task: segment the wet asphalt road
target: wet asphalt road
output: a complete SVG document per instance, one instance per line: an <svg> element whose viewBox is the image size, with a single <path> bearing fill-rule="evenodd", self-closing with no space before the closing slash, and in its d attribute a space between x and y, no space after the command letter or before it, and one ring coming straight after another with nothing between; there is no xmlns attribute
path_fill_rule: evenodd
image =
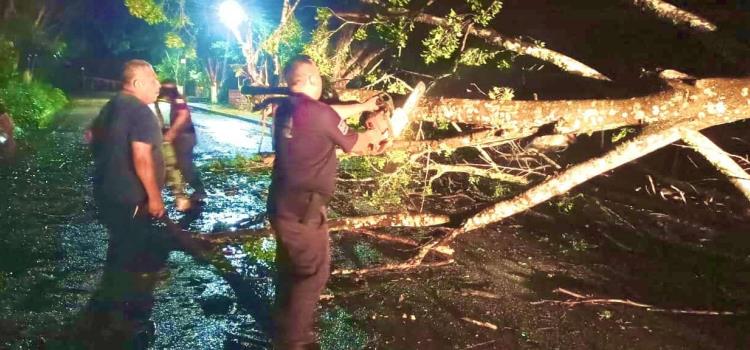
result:
<svg viewBox="0 0 750 350"><path fill-rule="evenodd" d="M43 343L54 349L54 338L65 338L98 285L105 259L107 240L106 230L96 220L90 185L91 160L88 150L81 136L84 129L106 101L102 99L79 99L73 101L72 106L60 113L58 125L52 130L31 138L25 152L13 166L0 169L0 180L4 185L0 209L0 244L0 332L0 349L38 349ZM164 279L155 292L156 302L152 315L155 331L152 349L268 349L268 338L256 320L254 306L269 306L273 295L272 262L267 258L274 248L273 242L263 238L254 247L254 255L245 253L240 247L227 247L227 259L238 270L241 300L215 267L197 262L187 254L177 251L171 253ZM225 229L240 220L264 211L268 179L230 171L211 172L209 163L237 156L251 156L261 150L270 151L270 137L260 132L259 126L244 121L197 111L193 115L199 139L196 155L209 195L202 212L187 225L191 230L206 232ZM170 215L175 221L184 218L173 211Z"/></svg>
<svg viewBox="0 0 750 350"><path fill-rule="evenodd" d="M264 128L254 123L197 110L192 110L192 116L199 142L195 150L197 161L201 163L211 159L232 157L236 155L251 156L260 152L271 152L271 139L268 128Z"/></svg>
<svg viewBox="0 0 750 350"><path fill-rule="evenodd" d="M91 192L91 159L89 150L82 137L84 130L107 100L80 98L59 114L55 128L30 137L24 153L12 167L0 168L0 183L4 183L4 191L0 191L0 329L0 349L56 349L68 339L92 294L98 286L104 266L107 244L106 230L98 222ZM225 261L220 264L232 271L230 275L181 251L172 251L162 278L154 293L156 301L151 317L155 333L150 349L270 349L270 343L266 329L269 309L273 299L273 264L276 242L270 237L258 237L241 245L223 247ZM261 127L250 122L194 110L193 116L198 138L196 160L209 195L198 214L186 216L171 209L169 216L191 231L211 232L232 230L241 222L264 212L269 180L268 175L253 175L240 171L232 165L233 160L272 150L270 135L262 132ZM353 325L350 315L340 308L331 312L324 310L321 316L321 342L328 349L360 349L367 341L367 334ZM164 190L166 205L171 208L172 197Z"/></svg>
<svg viewBox="0 0 750 350"><path fill-rule="evenodd" d="M185 253L176 251L170 255L168 277L155 292L156 302L152 316L156 332L153 349L268 349L268 339L256 319L257 310L253 310L253 305L269 306L273 296L272 265L270 261L257 258L243 251L241 247L227 247L227 258L238 272L243 281L241 291L234 289L221 277L215 268L201 264ZM203 232L220 231L233 227L236 223L265 211L265 199L268 180L264 178L252 178L241 173L211 170L210 163L222 159L231 159L238 156L250 157L258 153L271 151L271 141L268 130L250 122L201 111L193 110L192 115L198 139L195 151L196 164L203 169L201 175L206 185L208 196L198 216L190 218L187 228L193 231ZM272 252L275 247L272 242L258 245L261 254ZM176 220L187 220L182 214L172 211L169 215ZM237 299L238 291L244 300ZM248 302L247 298L255 299Z"/></svg>

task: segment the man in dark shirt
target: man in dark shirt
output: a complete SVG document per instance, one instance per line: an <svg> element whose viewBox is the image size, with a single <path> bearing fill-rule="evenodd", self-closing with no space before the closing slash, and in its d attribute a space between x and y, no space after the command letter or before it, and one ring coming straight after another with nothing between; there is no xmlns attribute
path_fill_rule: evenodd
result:
<svg viewBox="0 0 750 350"><path fill-rule="evenodd" d="M123 72L123 89L104 106L91 125L91 147L94 159L93 187L100 221L109 229L109 242L105 270L99 288L92 298L87 315L89 324L84 325L91 348L146 348L152 330L148 320L153 304L152 292L156 281L156 273L163 267L168 251L162 237L154 228L153 219L165 216L165 210L161 195L164 173L161 151L162 139L161 129L157 118L147 105L156 101L160 86L151 64L141 60L133 60L126 63Z"/></svg>
<svg viewBox="0 0 750 350"><path fill-rule="evenodd" d="M381 132L373 130L360 133L351 132L344 120L340 116L379 109L375 98L361 104L333 107L318 101L322 90L322 80L317 67L308 57L299 57L291 61L283 71L291 93L290 97L278 107L274 121L274 142L275 158L268 204L269 217L277 239L277 260L278 278L274 321L275 327L274 342L277 349L317 349L313 331L314 317L320 294L328 279L330 268L329 238L326 224L325 205L334 192L338 162L335 152L338 147L349 153L366 154L371 146L380 144L385 139Z"/></svg>

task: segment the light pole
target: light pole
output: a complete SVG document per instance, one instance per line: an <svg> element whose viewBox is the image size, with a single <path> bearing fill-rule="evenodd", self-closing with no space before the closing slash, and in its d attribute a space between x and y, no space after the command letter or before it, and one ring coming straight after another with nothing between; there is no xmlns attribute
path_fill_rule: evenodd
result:
<svg viewBox="0 0 750 350"><path fill-rule="evenodd" d="M219 5L218 14L220 19L232 32L238 42L242 43L243 41L239 29L240 25L247 20L247 16L241 5L236 0L227 0Z"/></svg>
<svg viewBox="0 0 750 350"><path fill-rule="evenodd" d="M180 62L180 66L182 70L181 73L183 74L179 74L177 75L182 75L184 79L182 79L182 84L176 84L179 92L184 95L186 94L185 89L188 78L187 65L186 67L187 62L187 58L181 58L179 62ZM179 79L179 76L174 78Z"/></svg>

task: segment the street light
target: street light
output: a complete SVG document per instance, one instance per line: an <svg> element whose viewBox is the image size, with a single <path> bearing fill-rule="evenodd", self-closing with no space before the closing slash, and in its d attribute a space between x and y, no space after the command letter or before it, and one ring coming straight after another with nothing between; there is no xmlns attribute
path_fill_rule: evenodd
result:
<svg viewBox="0 0 750 350"><path fill-rule="evenodd" d="M228 0L219 5L218 12L219 18L233 33L238 41L243 42L239 31L239 26L247 19L247 15L241 5L236 0Z"/></svg>

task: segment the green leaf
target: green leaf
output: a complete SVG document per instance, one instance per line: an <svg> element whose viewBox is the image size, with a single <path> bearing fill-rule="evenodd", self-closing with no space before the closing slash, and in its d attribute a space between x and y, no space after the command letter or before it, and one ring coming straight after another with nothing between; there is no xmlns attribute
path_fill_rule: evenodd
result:
<svg viewBox="0 0 750 350"><path fill-rule="evenodd" d="M137 18L142 19L150 25L153 25L163 23L167 21L167 17L164 12L162 7L152 0L124 0L125 6L129 9L130 14Z"/></svg>
<svg viewBox="0 0 750 350"><path fill-rule="evenodd" d="M463 51L459 59L459 63L468 66L480 66L484 65L488 63L498 55L500 54L500 51L494 50L487 50L476 48L470 48Z"/></svg>
<svg viewBox="0 0 750 350"><path fill-rule="evenodd" d="M451 57L459 47L462 34L462 18L452 10L446 18L447 22L445 26L441 26L434 28L429 32L428 36L423 42L425 47L421 56L427 64L435 63L440 59L447 59Z"/></svg>
<svg viewBox="0 0 750 350"><path fill-rule="evenodd" d="M502 8L502 1L496 0L490 1L488 5L485 5L486 1L478 0L466 0L471 10L475 13L474 18L474 22L481 26L486 27L496 16Z"/></svg>

